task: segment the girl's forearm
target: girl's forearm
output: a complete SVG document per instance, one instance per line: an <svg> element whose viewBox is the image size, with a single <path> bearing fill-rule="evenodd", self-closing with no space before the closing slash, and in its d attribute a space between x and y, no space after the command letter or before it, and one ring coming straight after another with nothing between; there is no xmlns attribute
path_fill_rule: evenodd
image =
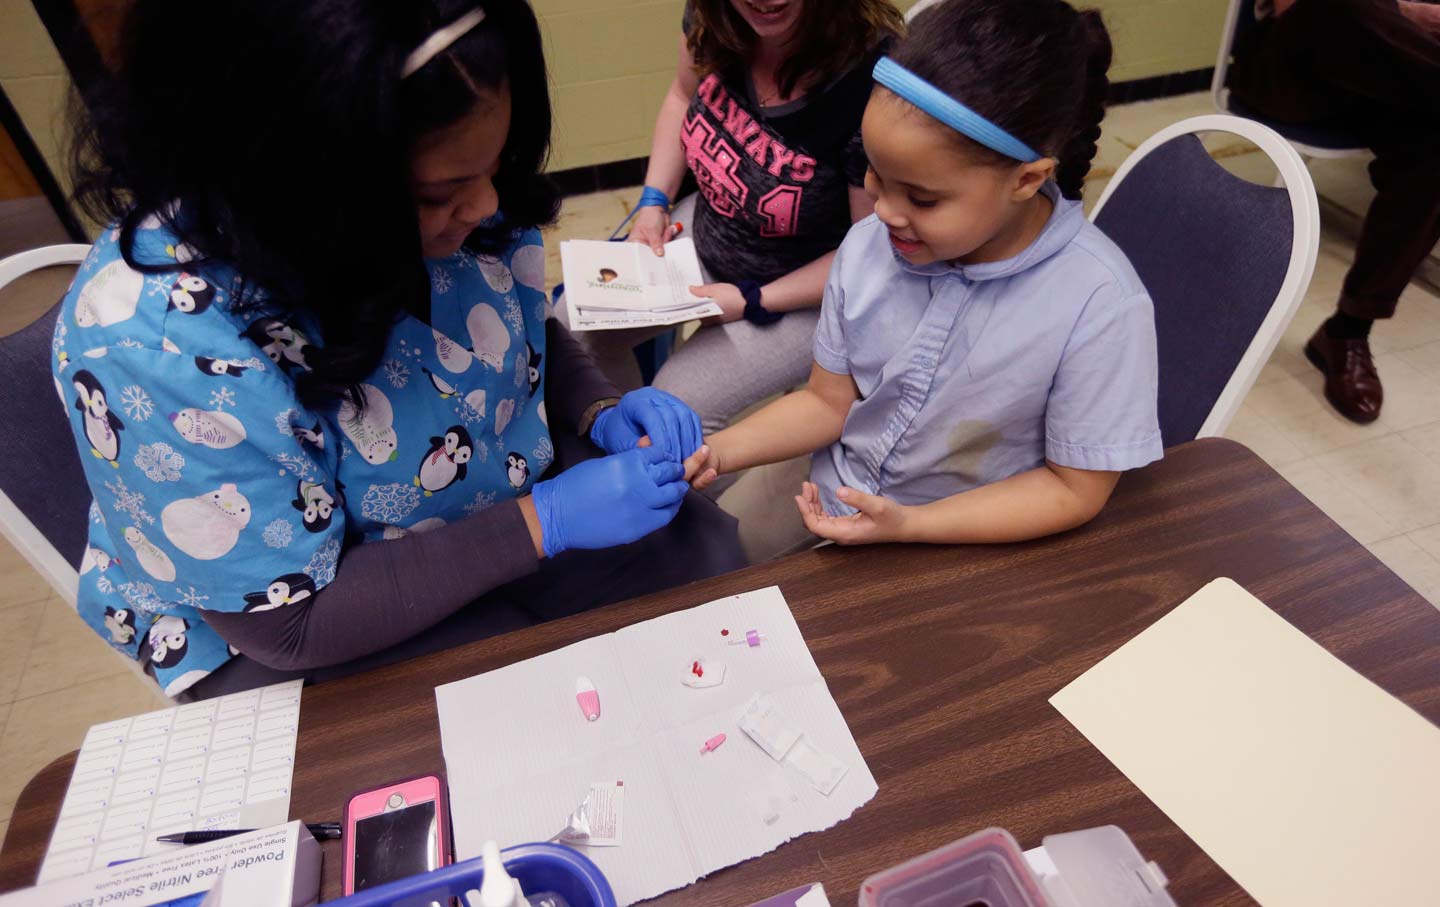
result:
<svg viewBox="0 0 1440 907"><path fill-rule="evenodd" d="M827 278L836 253L832 251L762 287L762 303L765 309L772 312L784 312L820 306Z"/></svg>
<svg viewBox="0 0 1440 907"><path fill-rule="evenodd" d="M846 416L807 387L785 396L738 423L706 439L706 443L717 453L722 473L728 473L808 454L839 440Z"/></svg>
<svg viewBox="0 0 1440 907"><path fill-rule="evenodd" d="M689 98L683 95L683 90L678 79L673 82L664 99L656 120L645 184L662 190L675 202L686 170L686 161L681 141L681 135L685 113L689 104Z"/></svg>
<svg viewBox="0 0 1440 907"><path fill-rule="evenodd" d="M1119 473L1075 470L1048 464L997 482L926 504L907 508L904 533L906 540L943 544L976 544L1018 542L1047 536L1081 526L1099 513L1117 482Z"/></svg>
<svg viewBox="0 0 1440 907"><path fill-rule="evenodd" d="M822 301L825 287L836 253L832 251L762 287L762 304L768 310L774 312L784 312L819 306ZM848 199L851 223L856 223L874 213L874 201L860 187L850 187Z"/></svg>

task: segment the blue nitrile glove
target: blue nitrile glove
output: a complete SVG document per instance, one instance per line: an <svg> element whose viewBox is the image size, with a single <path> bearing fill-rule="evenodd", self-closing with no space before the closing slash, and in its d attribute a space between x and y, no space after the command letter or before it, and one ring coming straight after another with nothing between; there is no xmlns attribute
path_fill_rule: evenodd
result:
<svg viewBox="0 0 1440 907"><path fill-rule="evenodd" d="M668 458L680 464L703 444L703 433L698 415L681 400L670 394L652 387L646 387L624 394L618 405L601 411L594 420L590 432L590 439L608 453L614 454L635 448L641 436L648 435L653 446L663 450Z"/></svg>
<svg viewBox="0 0 1440 907"><path fill-rule="evenodd" d="M584 461L551 479L537 483L531 493L541 527L543 549L549 558L571 548L590 549L606 548L633 542L668 524L675 516L688 489L682 464L670 461L659 447L651 446Z"/></svg>

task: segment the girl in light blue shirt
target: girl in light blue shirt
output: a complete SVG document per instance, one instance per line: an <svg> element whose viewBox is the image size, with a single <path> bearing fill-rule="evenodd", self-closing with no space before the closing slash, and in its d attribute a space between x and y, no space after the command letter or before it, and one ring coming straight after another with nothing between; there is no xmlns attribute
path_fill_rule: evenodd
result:
<svg viewBox="0 0 1440 907"><path fill-rule="evenodd" d="M1123 472L1161 457L1152 301L1121 251L1086 220L1078 198L1099 134L1111 51L1099 12L1078 12L1062 0L950 0L919 15L893 57L880 60L862 130L870 166L865 186L876 202L875 215L854 225L839 251L825 291L809 385L713 437L687 465L699 488L720 474L815 453L792 505L775 491L783 466L751 471L720 502L738 516L748 556L757 560L824 537L843 543L898 541L977 543L1025 540L1073 528L1097 515Z"/></svg>

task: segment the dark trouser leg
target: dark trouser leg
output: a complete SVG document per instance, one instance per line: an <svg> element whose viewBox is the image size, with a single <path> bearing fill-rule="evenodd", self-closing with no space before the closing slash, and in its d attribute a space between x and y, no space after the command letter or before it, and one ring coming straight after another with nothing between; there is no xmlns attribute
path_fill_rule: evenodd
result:
<svg viewBox="0 0 1440 907"><path fill-rule="evenodd" d="M1290 123L1344 122L1354 117L1377 117L1381 110L1416 123L1440 115L1440 40L1405 17L1393 0L1303 0L1277 19L1263 22L1238 42L1229 83L1237 99L1269 119Z"/></svg>
<svg viewBox="0 0 1440 907"><path fill-rule="evenodd" d="M1400 295L1423 260L1440 241L1440 136L1414 136L1375 145L1376 159L1370 164L1370 174L1377 193L1368 211L1356 247L1355 261L1346 276L1340 310L1352 316L1372 319L1392 317Z"/></svg>
<svg viewBox="0 0 1440 907"><path fill-rule="evenodd" d="M1405 17L1393 0L1303 0L1277 19L1262 24L1238 47L1231 85L1238 100L1268 118L1288 123L1331 123L1353 131L1377 153L1369 174L1377 191L1356 246L1356 260L1345 281L1340 311L1357 318L1372 319L1392 316L1399 296L1418 266L1440 238L1440 70L1440 40Z"/></svg>

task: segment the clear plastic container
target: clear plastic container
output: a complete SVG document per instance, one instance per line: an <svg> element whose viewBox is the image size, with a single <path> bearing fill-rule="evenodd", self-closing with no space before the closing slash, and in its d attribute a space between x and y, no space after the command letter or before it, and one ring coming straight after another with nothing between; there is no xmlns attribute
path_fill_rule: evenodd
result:
<svg viewBox="0 0 1440 907"><path fill-rule="evenodd" d="M860 889L859 907L1177 907L1166 891L1167 879L1156 863L1146 861L1123 831L1114 825L1046 837L1031 861L1007 831L993 827L866 878Z"/></svg>
<svg viewBox="0 0 1440 907"><path fill-rule="evenodd" d="M1049 836L1043 839L1043 849L1057 870L1056 874L1043 876L1039 879L1054 907L1177 907L1166 890L1168 879L1157 864L1144 858L1123 830L1114 825Z"/></svg>
<svg viewBox="0 0 1440 907"><path fill-rule="evenodd" d="M990 828L868 877L860 888L859 907L1043 907L1050 907L1014 838L1004 829Z"/></svg>

